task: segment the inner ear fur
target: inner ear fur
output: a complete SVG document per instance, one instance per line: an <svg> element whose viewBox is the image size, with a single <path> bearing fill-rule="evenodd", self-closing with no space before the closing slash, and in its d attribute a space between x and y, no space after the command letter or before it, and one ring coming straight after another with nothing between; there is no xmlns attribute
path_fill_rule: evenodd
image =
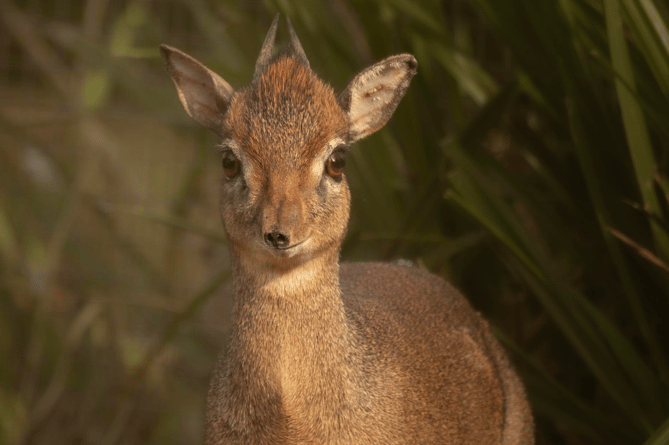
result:
<svg viewBox="0 0 669 445"><path fill-rule="evenodd" d="M234 92L233 88L224 80L195 59L175 48L165 45L161 45L160 50L168 72L174 82L180 100L188 115L200 124L220 135L223 117L229 105Z"/></svg>
<svg viewBox="0 0 669 445"><path fill-rule="evenodd" d="M407 54L402 54L389 57L369 67L356 75L339 97L339 103L348 115L350 127L349 134L349 141L354 142L381 129L388 121L394 112L417 71L417 62L413 55Z"/></svg>

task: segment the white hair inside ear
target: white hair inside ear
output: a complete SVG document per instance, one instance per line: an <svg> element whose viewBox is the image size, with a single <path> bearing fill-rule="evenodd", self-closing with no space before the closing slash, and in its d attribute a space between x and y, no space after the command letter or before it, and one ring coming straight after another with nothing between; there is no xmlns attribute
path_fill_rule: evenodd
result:
<svg viewBox="0 0 669 445"><path fill-rule="evenodd" d="M394 112L417 71L417 60L410 54L401 54L384 59L359 73L350 83L339 99L343 108L347 111L350 125L349 142L353 142L377 131L386 124Z"/></svg>

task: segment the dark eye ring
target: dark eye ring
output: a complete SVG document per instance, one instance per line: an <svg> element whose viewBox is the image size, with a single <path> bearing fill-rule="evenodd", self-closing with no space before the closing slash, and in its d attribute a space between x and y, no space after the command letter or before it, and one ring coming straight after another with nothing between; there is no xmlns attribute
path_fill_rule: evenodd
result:
<svg viewBox="0 0 669 445"><path fill-rule="evenodd" d="M229 179L233 179L235 177L240 173L241 169L241 164L239 160L229 149L228 151L224 152L222 158L222 165L225 176Z"/></svg>
<svg viewBox="0 0 669 445"><path fill-rule="evenodd" d="M328 158L325 166L325 170L328 175L334 179L339 180L342 176L344 172L346 162L345 155L345 151L342 147L338 147Z"/></svg>

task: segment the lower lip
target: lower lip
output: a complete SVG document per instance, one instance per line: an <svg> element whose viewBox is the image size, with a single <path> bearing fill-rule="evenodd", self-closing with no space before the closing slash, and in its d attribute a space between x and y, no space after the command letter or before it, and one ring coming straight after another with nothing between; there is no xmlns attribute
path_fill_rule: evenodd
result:
<svg viewBox="0 0 669 445"><path fill-rule="evenodd" d="M276 250L283 251L289 251L297 247L298 247L303 244L306 240L299 243L293 245L289 247L283 248L279 248Z"/></svg>
<svg viewBox="0 0 669 445"><path fill-rule="evenodd" d="M271 249L271 250L280 254L290 255L294 254L298 252L300 247L304 245L309 239L310 238L308 238L303 241L286 248L280 249Z"/></svg>

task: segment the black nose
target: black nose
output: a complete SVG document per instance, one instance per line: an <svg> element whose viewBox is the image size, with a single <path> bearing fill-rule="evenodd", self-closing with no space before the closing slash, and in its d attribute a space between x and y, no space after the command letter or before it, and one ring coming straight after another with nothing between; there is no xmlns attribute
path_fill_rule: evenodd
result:
<svg viewBox="0 0 669 445"><path fill-rule="evenodd" d="M271 231L273 232L265 233L264 237L265 243L269 246L276 248L284 248L288 246L290 241L289 236L278 231Z"/></svg>

